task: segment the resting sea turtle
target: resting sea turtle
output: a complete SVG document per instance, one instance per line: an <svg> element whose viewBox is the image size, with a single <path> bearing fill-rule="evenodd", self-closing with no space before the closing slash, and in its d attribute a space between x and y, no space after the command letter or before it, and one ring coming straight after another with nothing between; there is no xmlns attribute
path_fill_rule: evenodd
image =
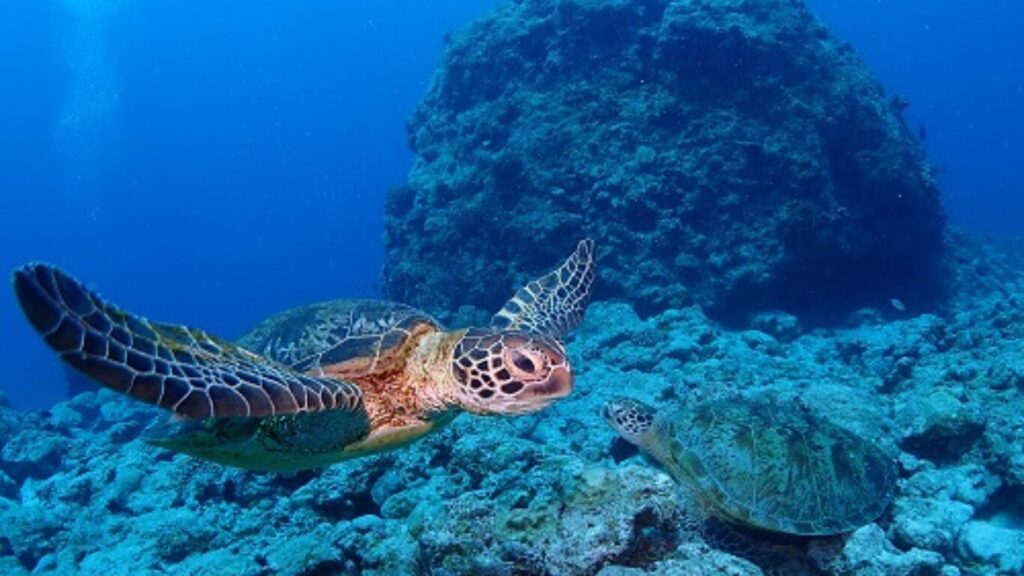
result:
<svg viewBox="0 0 1024 576"><path fill-rule="evenodd" d="M799 406L778 402L764 396L710 400L658 414L651 408L632 399L618 398L605 405L602 416L620 435L661 463L693 499L698 511L741 528L800 536L826 536L849 532L880 517L894 494L896 476L895 461L873 444L844 429L814 417Z"/></svg>
<svg viewBox="0 0 1024 576"><path fill-rule="evenodd" d="M196 329L150 321L115 307L57 268L33 263L14 272L14 290L29 321L66 363L112 389L171 411L176 417L164 427L172 434L153 443L215 462L256 470L296 470L312 468L406 444L450 421L459 410L480 414L521 414L539 410L571 392L574 377L561 340L582 318L594 275L593 242L585 239L558 269L522 287L493 318L489 327L446 331L427 314L405 305L378 301L332 301L300 307L270 317L234 344Z"/></svg>

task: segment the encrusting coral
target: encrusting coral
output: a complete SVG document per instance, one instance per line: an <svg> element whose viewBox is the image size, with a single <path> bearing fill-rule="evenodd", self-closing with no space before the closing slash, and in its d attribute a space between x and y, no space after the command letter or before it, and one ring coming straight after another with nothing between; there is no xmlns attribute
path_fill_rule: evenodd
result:
<svg viewBox="0 0 1024 576"><path fill-rule="evenodd" d="M1024 440L1024 381L1013 367L1024 365L1023 278L990 246L957 240L952 251L961 263L954 297L941 313L907 316L882 309L854 313L846 327L794 332L790 322L767 322L758 314L745 329L724 329L693 306L641 319L628 303L596 302L568 347L580 370L573 395L539 414L506 420L465 415L434 436L404 450L294 475L256 474L211 464L151 447L137 437L153 417L166 417L106 392L83 394L44 413L24 414L0 408L0 571L7 574L477 574L647 574L714 573L759 574L757 566L704 542L688 516L683 493L666 472L622 445L601 419L600 408L612 397L626 395L657 406L679 398L766 392L800 400L802 407L899 455L900 478L891 512L851 535L812 542L805 566L825 575L967 574L1020 575L1024 477L1019 448ZM895 386L889 382L905 357L914 362ZM782 339L758 328L786 325ZM934 450L931 434L956 450Z"/></svg>
<svg viewBox="0 0 1024 576"><path fill-rule="evenodd" d="M565 251L582 232L598 241L602 271L597 297L626 299L643 315L698 303L715 319L742 323L750 312L780 307L798 315L840 317L853 309L901 299L922 310L941 290L943 212L930 168L900 116L903 104L888 97L850 47L834 39L799 0L524 0L507 3L451 37L429 91L407 126L415 161L405 184L388 195L386 288L392 297L441 314L469 301L486 310L500 304L506 290Z"/></svg>

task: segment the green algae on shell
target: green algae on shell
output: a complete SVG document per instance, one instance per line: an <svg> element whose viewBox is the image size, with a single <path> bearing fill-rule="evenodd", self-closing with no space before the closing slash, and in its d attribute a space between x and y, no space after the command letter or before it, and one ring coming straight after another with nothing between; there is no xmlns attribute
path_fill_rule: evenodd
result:
<svg viewBox="0 0 1024 576"><path fill-rule="evenodd" d="M741 527L804 536L824 536L849 532L880 517L894 495L896 475L895 461L872 443L840 427L816 417L799 405L778 402L762 396L711 400L657 413L651 408L631 399L616 399L606 405L603 417L627 440L635 444L661 463L691 495L702 512Z"/></svg>

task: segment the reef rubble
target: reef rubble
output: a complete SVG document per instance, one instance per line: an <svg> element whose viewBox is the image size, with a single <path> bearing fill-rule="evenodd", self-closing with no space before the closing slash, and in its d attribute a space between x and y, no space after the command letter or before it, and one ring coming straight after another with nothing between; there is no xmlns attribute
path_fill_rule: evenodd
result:
<svg viewBox="0 0 1024 576"><path fill-rule="evenodd" d="M510 419L463 416L440 432L404 450L293 475L255 474L206 463L148 446L138 436L153 417L167 417L108 392L82 394L43 413L24 414L0 407L0 572L7 574L191 574L486 574L629 575L652 574L761 574L757 565L713 547L694 530L678 487L664 471L620 443L598 414L607 398L625 394L653 404L706 395L771 391L800 401L810 410L876 441L899 458L901 476L895 501L886 516L846 537L813 542L800 573L832 576L917 574L1006 576L1024 574L1024 464L1023 367L1024 276L990 245L951 237L959 266L954 297L940 313L914 315L889 309L859 310L842 327L802 329L783 311L764 311L738 330L722 327L694 306L641 318L628 302L596 301L568 347L579 369L575 394L539 414Z"/></svg>

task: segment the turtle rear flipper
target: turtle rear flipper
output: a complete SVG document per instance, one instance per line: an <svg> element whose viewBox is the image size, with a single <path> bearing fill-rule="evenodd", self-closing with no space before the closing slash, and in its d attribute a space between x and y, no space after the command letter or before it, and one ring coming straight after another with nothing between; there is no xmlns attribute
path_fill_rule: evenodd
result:
<svg viewBox="0 0 1024 576"><path fill-rule="evenodd" d="M175 325L155 323L126 312L106 302L69 275L50 265L34 263L15 270L14 288L22 308L31 324L66 363L90 376L105 386L145 402L169 409L179 416L190 419L239 416L258 417L328 410L363 411L362 392L355 385L334 379L310 377L199 330Z"/></svg>
<svg viewBox="0 0 1024 576"><path fill-rule="evenodd" d="M149 444L209 461L256 471L291 471L318 468L357 456L361 453L349 453L346 448L365 439L370 431L370 424L366 412L332 410L264 418L233 417L199 420L156 422L144 431L143 437Z"/></svg>
<svg viewBox="0 0 1024 576"><path fill-rule="evenodd" d="M559 268L529 283L520 289L492 318L491 327L498 330L517 330L548 335L561 339L574 329L582 319L590 296L590 291L594 278L594 242L590 239L584 239L578 243L576 250Z"/></svg>

